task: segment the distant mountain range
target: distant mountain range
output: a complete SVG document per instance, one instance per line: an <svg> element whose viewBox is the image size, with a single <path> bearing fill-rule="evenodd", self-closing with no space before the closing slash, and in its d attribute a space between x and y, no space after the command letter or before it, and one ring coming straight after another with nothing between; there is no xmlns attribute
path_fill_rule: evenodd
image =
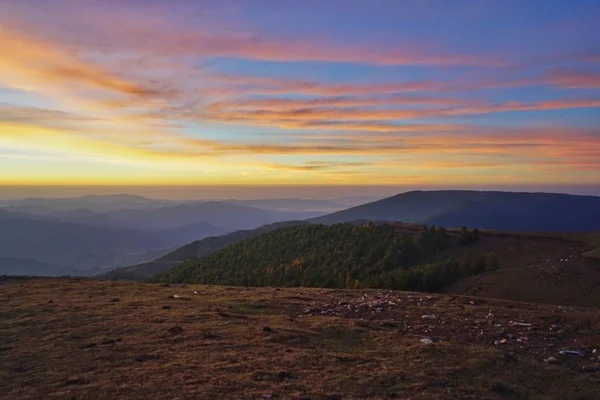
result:
<svg viewBox="0 0 600 400"><path fill-rule="evenodd" d="M311 209L343 206L343 202L302 199L241 200L196 202L172 202L127 195L105 196L88 196L66 199L29 199L3 202L0 206L0 274L20 268L32 259L32 270L81 271L81 275L88 275L132 264L127 273L138 278L152 275L191 257L200 257L240 240L275 229L279 222L304 220L308 222L329 224L364 221L389 221L455 227L466 226L473 228L519 232L567 232L600 231L600 197L542 193L524 193L477 191L413 191L324 215L324 211L305 211ZM36 212L15 211L32 209ZM360 201L356 198L347 201Z"/></svg>
<svg viewBox="0 0 600 400"><path fill-rule="evenodd" d="M301 221L287 221L266 225L256 229L250 230L242 230L219 236L209 237L190 243L152 261L136 265L115 269L97 276L100 279L141 281L159 273L164 272L186 260L203 257L213 253L241 240L257 236L286 227L307 224L307 222Z"/></svg>
<svg viewBox="0 0 600 400"><path fill-rule="evenodd" d="M464 225L470 227L484 229L520 232L572 232L600 230L600 197L544 193L495 192L488 191L412 191L330 214L313 220L315 222L328 224L349 222L357 220L388 221L400 221L409 223L432 224L448 227L459 227Z"/></svg>
<svg viewBox="0 0 600 400"><path fill-rule="evenodd" d="M301 212L285 212L212 201L179 204L126 195L112 196L88 196L66 199L29 199L4 202L0 214L0 274L15 273L15 268L21 268L24 274L40 270L42 264L46 265L47 275L58 275L70 270L78 275L89 275L120 266L140 263L152 260L184 244L207 237L245 229L253 229L263 225L281 221L313 218L325 214L317 211ZM32 259L32 268L25 268L26 262L14 262L20 260ZM119 208L119 206L129 207L134 206L140 208Z"/></svg>

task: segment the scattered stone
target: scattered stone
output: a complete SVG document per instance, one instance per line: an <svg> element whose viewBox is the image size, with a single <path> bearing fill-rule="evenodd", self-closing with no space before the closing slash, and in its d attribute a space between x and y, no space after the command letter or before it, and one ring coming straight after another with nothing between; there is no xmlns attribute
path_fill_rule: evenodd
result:
<svg viewBox="0 0 600 400"><path fill-rule="evenodd" d="M584 357L585 355L585 353L581 351L577 350L561 350L559 353L562 355L575 355L580 357Z"/></svg>
<svg viewBox="0 0 600 400"><path fill-rule="evenodd" d="M420 342L424 344L434 344L434 343L431 339L427 338L422 338L424 339L420 339Z"/></svg>
<svg viewBox="0 0 600 400"><path fill-rule="evenodd" d="M185 300L192 300L188 297L181 296L179 295L174 295L167 297L171 299Z"/></svg>
<svg viewBox="0 0 600 400"><path fill-rule="evenodd" d="M558 359L554 357L549 357L543 361L545 361L545 362L549 364L553 364L558 363Z"/></svg>
<svg viewBox="0 0 600 400"><path fill-rule="evenodd" d="M422 315L422 317L420 318L428 320L433 320L437 319L436 315L432 314L425 314L427 315Z"/></svg>
<svg viewBox="0 0 600 400"><path fill-rule="evenodd" d="M174 326L168 329L171 334L179 334L183 332L183 328L179 326Z"/></svg>

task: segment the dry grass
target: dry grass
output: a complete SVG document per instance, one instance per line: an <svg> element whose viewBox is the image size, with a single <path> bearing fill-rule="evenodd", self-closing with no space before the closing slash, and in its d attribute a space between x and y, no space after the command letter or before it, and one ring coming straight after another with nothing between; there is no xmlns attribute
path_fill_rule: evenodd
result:
<svg viewBox="0 0 600 400"><path fill-rule="evenodd" d="M442 295L429 296L403 292L367 292L314 289L235 288L190 286L185 287L59 279L6 279L0 282L0 380L3 384L1 399L313 399L361 399L400 398L423 399L492 399L499 398L580 399L597 398L600 372L583 372L582 368L600 364L600 314L596 309L572 308ZM558 355L563 347L584 350L585 357ZM513 326L510 321L531 322L531 327ZM421 344L423 337L433 338L436 344ZM551 356L558 358L556 365L542 361ZM424 314L436 314L434 321L421 319ZM175 294L186 299L169 298ZM507 342L493 345L504 338Z"/></svg>

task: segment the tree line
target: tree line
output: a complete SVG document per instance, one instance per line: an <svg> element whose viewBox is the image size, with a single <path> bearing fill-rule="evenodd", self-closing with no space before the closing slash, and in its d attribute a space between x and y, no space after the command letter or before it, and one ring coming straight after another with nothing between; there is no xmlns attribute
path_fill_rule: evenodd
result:
<svg viewBox="0 0 600 400"><path fill-rule="evenodd" d="M495 256L490 254L472 259L453 260L448 254L448 250L455 246L466 245L473 242L464 243L460 236L450 235L444 228L426 227L417 235L401 234L390 224L376 225L369 223L364 225L338 224L330 226L322 225L306 225L289 227L238 242L222 250L202 258L187 261L166 272L153 278L153 282L190 283L227 285L256 286L351 288L381 288L402 290L437 291L462 277L473 275L498 267Z"/></svg>

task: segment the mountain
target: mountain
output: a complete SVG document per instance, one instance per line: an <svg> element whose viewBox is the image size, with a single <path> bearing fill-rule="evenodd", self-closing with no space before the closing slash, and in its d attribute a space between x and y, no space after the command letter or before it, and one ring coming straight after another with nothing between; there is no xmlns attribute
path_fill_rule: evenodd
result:
<svg viewBox="0 0 600 400"><path fill-rule="evenodd" d="M139 229L169 229L178 228L191 223L202 221L215 226L231 230L252 229L268 224L282 221L307 219L322 216L323 212L285 212L262 209L213 201L190 204L183 204L149 210L125 209L107 213L108 217Z"/></svg>
<svg viewBox="0 0 600 400"><path fill-rule="evenodd" d="M0 275L18 275L41 276L51 276L64 275L61 273L63 270L60 265L42 262L33 259L27 258L0 257Z"/></svg>
<svg viewBox="0 0 600 400"><path fill-rule="evenodd" d="M245 230L237 231L221 236L208 237L204 239L192 242L150 262L117 269L101 274L96 278L114 280L143 280L169 269L182 262L190 259L203 257L226 247L241 240L256 236L285 227L306 224L306 222L298 221L288 221L268 225L252 230Z"/></svg>
<svg viewBox="0 0 600 400"><path fill-rule="evenodd" d="M589 256L590 249L600 244L595 236L567 235L563 237L540 234L522 234L466 230L425 229L420 225L394 223L378 225L335 224L329 225L307 224L283 228L243 240L201 258L191 259L155 276L152 281L157 282L247 286L294 286L335 288L388 289L466 294L522 301L600 307L600 276L599 261Z"/></svg>
<svg viewBox="0 0 600 400"><path fill-rule="evenodd" d="M273 210L287 212L318 211L323 212L333 212L347 208L347 205L326 200L305 199L291 198L282 198L278 199L268 199L246 200L236 200L232 199L224 200L222 201L231 204L239 205L269 210Z"/></svg>
<svg viewBox="0 0 600 400"><path fill-rule="evenodd" d="M4 257L4 262L0 263L0 269L12 270L14 262L8 263L7 259L33 259L31 269L39 271L43 263L48 268L42 275L55 276L68 269L79 271L84 275L92 274L121 265L144 262L154 259L175 247L191 241L213 235L223 234L224 230L203 222L191 224L178 228L158 231L144 231L97 224L66 222L53 220L46 217L21 213L11 213L0 209L0 257ZM19 263L19 268L26 263Z"/></svg>
<svg viewBox="0 0 600 400"><path fill-rule="evenodd" d="M315 219L315 222L331 224L359 220L388 221L399 221L411 223L432 224L449 227L468 226L483 229L523 232L571 232L600 230L600 197L544 193L531 193L476 191L412 191L337 212Z"/></svg>
<svg viewBox="0 0 600 400"><path fill-rule="evenodd" d="M492 258L474 261L470 266L447 260L446 250L457 246L458 240L454 239L443 229L424 230L416 241L411 235L400 234L394 225L372 225L337 224L331 226L310 224L283 228L241 241L203 258L190 260L166 272L155 277L156 281L253 286L304 286L338 288L370 287L422 291L437 290L463 276L467 276L496 267Z"/></svg>
<svg viewBox="0 0 600 400"><path fill-rule="evenodd" d="M97 212L86 209L73 209L75 210L57 211L53 211L42 214L43 216L49 219L66 222L70 222L97 225L105 225L124 228L132 228L126 223L115 219L104 213Z"/></svg>
<svg viewBox="0 0 600 400"><path fill-rule="evenodd" d="M69 198L30 198L18 200L10 200L0 201L0 207L10 211L18 211L37 214L44 214L56 211L88 210L96 212L105 212L114 211L125 208L146 209L151 209L174 204L170 201L158 200L145 198L140 196L125 194L119 194L117 195L91 195Z"/></svg>

